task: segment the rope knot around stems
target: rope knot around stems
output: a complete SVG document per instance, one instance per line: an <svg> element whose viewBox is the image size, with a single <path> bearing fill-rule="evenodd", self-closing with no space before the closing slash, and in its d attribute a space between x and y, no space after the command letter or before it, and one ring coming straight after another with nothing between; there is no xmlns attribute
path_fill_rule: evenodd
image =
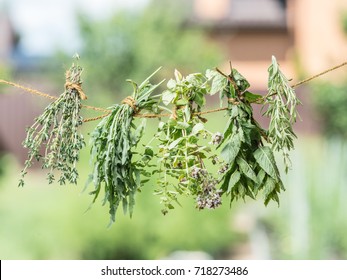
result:
<svg viewBox="0 0 347 280"><path fill-rule="evenodd" d="M126 104L132 108L134 112L134 114L136 114L140 111L138 107L136 106L136 102L134 98L130 96L128 96L122 100L122 104Z"/></svg>
<svg viewBox="0 0 347 280"><path fill-rule="evenodd" d="M73 89L77 91L81 100L86 100L87 98L86 94L84 93L82 88L81 85L82 84L78 84L70 82L66 82L65 85L66 90L73 90Z"/></svg>
<svg viewBox="0 0 347 280"><path fill-rule="evenodd" d="M236 98L228 98L228 103L234 105L239 105L240 104L239 100L238 102Z"/></svg>
<svg viewBox="0 0 347 280"><path fill-rule="evenodd" d="M75 73L68 70L67 72L66 70L65 77L66 80L65 85L65 89L68 90L73 90L77 91L81 100L86 100L87 98L87 97L83 90L81 84L82 86L81 82L77 82L78 81L80 81L80 72ZM76 82L74 82L75 80Z"/></svg>
<svg viewBox="0 0 347 280"><path fill-rule="evenodd" d="M175 105L174 105L171 116L170 115L170 119L178 120L177 119L177 111L178 107Z"/></svg>
<svg viewBox="0 0 347 280"><path fill-rule="evenodd" d="M184 105L174 105L172 112L172 114L170 116L171 119L177 120L177 110L178 110L184 107Z"/></svg>

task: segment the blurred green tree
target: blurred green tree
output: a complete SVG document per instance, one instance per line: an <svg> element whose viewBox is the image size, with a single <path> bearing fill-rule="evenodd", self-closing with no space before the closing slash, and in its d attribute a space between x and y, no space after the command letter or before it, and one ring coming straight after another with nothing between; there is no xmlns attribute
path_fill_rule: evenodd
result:
<svg viewBox="0 0 347 280"><path fill-rule="evenodd" d="M346 113L347 109L347 79L338 84L330 82L318 82L312 85L311 87L314 93L313 96L313 103L317 110L321 118L322 122L323 129L327 136L332 137L336 137L344 139L347 139L347 117ZM341 27L347 36L347 12L343 11L341 15L340 21Z"/></svg>
<svg viewBox="0 0 347 280"><path fill-rule="evenodd" d="M341 23L343 30L345 33L346 35L347 33L347 11L343 11L341 15Z"/></svg>
<svg viewBox="0 0 347 280"><path fill-rule="evenodd" d="M346 113L347 109L347 81L346 81L338 85L331 83L332 82L319 83L312 87L314 92L313 97L314 104L321 118L325 134L330 137L334 137L347 138L347 117Z"/></svg>
<svg viewBox="0 0 347 280"><path fill-rule="evenodd" d="M83 44L81 54L83 65L86 70L85 76L86 86L89 92L108 94L113 97L117 96L124 97L132 88L124 81L129 78L138 82L159 67L164 67L157 75L158 79L171 76L175 68L188 72L196 72L216 66L222 59L221 53L214 44L206 39L198 28L188 27L185 23L188 17L188 1L159 1L155 0L150 2L144 10L136 12L122 11L103 21L94 21L82 15L79 16L79 22L80 32ZM99 94L97 102L102 102Z"/></svg>

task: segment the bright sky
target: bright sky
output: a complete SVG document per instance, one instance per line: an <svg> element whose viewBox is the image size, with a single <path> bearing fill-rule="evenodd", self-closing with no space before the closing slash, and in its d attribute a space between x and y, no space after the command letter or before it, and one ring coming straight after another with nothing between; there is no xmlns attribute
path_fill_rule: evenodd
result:
<svg viewBox="0 0 347 280"><path fill-rule="evenodd" d="M28 55L50 55L57 47L72 52L78 51L79 43L75 18L75 13L81 11L93 18L100 18L109 16L114 12L120 9L138 9L144 6L149 0L0 0L0 8L3 7L8 11L12 22L15 28L21 34L21 46Z"/></svg>

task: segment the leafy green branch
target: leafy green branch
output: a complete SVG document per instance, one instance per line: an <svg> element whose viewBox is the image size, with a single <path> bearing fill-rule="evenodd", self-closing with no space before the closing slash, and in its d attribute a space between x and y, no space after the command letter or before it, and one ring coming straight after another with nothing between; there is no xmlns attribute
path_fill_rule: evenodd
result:
<svg viewBox="0 0 347 280"><path fill-rule="evenodd" d="M191 74L184 78L176 69L175 74L175 79L171 79L167 85L168 89L163 92L162 101L166 106L172 104L174 109L170 118L166 123L160 122L158 127L158 131L155 137L159 143L159 150L156 156L158 161L159 169L154 171L159 173L158 188L155 193L160 196L164 206L163 213L166 214L169 209L174 209L173 202L179 203L177 197L179 195L194 196L196 199L198 209L209 208L215 208L221 204L220 193L216 190L217 180L213 178L212 174L208 172L204 161L208 158L215 161L216 156L211 153L211 148L200 143L199 138L211 138L211 142L218 142L218 134L213 134L206 129L204 125L205 119L198 114L206 102L205 96L210 92L209 80L203 75L199 73ZM179 181L174 183L168 179L169 176Z"/></svg>
<svg viewBox="0 0 347 280"><path fill-rule="evenodd" d="M220 99L226 97L228 101L228 108L227 112L228 120L226 127L223 133L223 138L218 147L223 147L221 151L221 158L226 162L225 166L222 170L221 189L227 196L230 195L230 203L239 198L245 199L246 196L255 199L260 190L263 192L265 206L270 200L274 200L279 203L278 193L284 189L280 176L272 151L269 147L263 145L263 140L267 141L266 131L254 120L251 103L260 101L261 96L252 93L247 90L250 86L247 80L235 69L231 69L231 73L227 76L218 70L212 73L214 87L216 92L220 92Z"/></svg>
<svg viewBox="0 0 347 280"><path fill-rule="evenodd" d="M105 191L104 203L109 202L109 212L111 216L111 222L115 222L115 215L120 203L122 203L124 214L129 210L130 216L132 215L135 202L135 193L142 185L141 174L146 175L145 169L147 160L145 156L142 161L133 161L133 153L143 134L145 127L145 120L137 126L133 123L134 114L138 113L141 110L157 113L158 111L157 103L151 94L161 83L153 85L148 81L159 69L138 86L134 81L128 80L133 86L133 92L131 96L124 99L121 105L117 104L110 108L111 114L102 119L93 132L91 136L91 159L93 163L93 173L90 175L88 183L93 182L95 190L90 193L94 195L93 203L96 200L103 186Z"/></svg>

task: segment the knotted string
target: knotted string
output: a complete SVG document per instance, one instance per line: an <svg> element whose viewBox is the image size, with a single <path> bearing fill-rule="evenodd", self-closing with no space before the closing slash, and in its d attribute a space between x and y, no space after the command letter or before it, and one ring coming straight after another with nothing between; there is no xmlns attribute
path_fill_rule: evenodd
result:
<svg viewBox="0 0 347 280"><path fill-rule="evenodd" d="M68 90L73 90L77 91L81 100L86 100L87 98L86 94L83 92L82 87L80 82L76 83L72 81L76 80L79 81L80 79L80 73L76 74L75 76L71 77L71 73L68 69L68 71L66 71L65 76L66 81L65 84L65 89Z"/></svg>
<svg viewBox="0 0 347 280"><path fill-rule="evenodd" d="M81 100L86 100L87 98L87 97L83 91L81 85L79 84L74 83L70 82L66 82L65 85L65 89L68 90L76 90L78 93Z"/></svg>
<svg viewBox="0 0 347 280"><path fill-rule="evenodd" d="M121 103L123 104L127 104L129 106L133 109L135 115L139 110L137 106L136 107L136 102L134 98L130 96L127 96L127 97L123 99Z"/></svg>

